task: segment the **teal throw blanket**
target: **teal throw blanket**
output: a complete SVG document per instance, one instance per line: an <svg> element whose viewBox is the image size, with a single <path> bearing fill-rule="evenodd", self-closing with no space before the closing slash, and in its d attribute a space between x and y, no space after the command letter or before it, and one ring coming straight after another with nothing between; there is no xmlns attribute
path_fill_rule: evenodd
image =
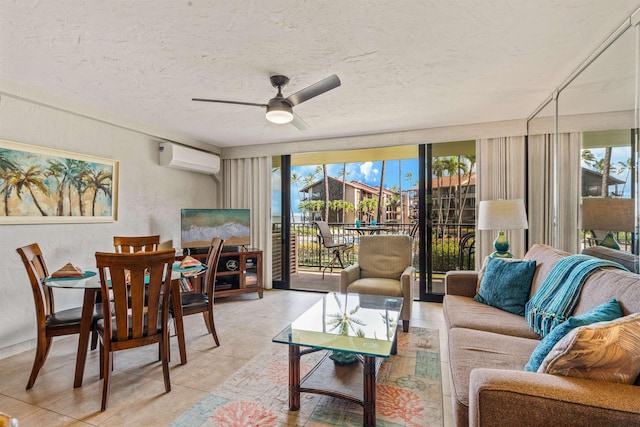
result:
<svg viewBox="0 0 640 427"><path fill-rule="evenodd" d="M551 331L554 327L563 322L570 316L577 302L584 282L589 275L595 270L602 267L613 267L628 270L621 265L611 261L600 259L585 255L578 254L568 256L562 259L555 264L539 288L525 306L525 314L529 327L543 337Z"/></svg>

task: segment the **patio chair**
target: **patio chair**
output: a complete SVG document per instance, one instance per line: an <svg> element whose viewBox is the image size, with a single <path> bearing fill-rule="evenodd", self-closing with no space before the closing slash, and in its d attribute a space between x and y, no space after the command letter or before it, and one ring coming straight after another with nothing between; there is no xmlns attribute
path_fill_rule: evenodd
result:
<svg viewBox="0 0 640 427"><path fill-rule="evenodd" d="M330 268L330 272L332 273L336 260L344 270L345 266L342 256L347 250L352 250L353 246L351 244L343 243L336 243L333 235L326 221L315 221L315 223L318 228L318 235L324 248L330 250L332 254L332 258L330 262L321 267L324 280L324 275L327 268Z"/></svg>

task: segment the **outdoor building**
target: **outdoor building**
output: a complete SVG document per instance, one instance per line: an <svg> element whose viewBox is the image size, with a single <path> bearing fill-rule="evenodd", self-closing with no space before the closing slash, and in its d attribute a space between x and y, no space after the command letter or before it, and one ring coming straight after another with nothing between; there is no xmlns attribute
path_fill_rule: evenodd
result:
<svg viewBox="0 0 640 427"><path fill-rule="evenodd" d="M435 220L439 223L475 223L476 173L473 172L469 174L437 177L432 178L432 196L433 204L432 209L436 216ZM418 205L418 187L415 186L407 190L411 211L410 216L417 219Z"/></svg>
<svg viewBox="0 0 640 427"><path fill-rule="evenodd" d="M410 202L407 192L402 192L402 197L399 192L383 188L382 199L382 208L379 220L377 216L377 202L379 195L379 187L371 186L358 181L346 181L333 177L328 177L329 195L328 199L330 204L328 222L353 223L357 220L368 222L374 219L380 222L392 222L399 223L410 222L409 210ZM301 199L300 211L303 222L321 219L324 209L323 204L314 202L323 202L325 198L324 179L320 179L300 189ZM344 201L344 212L342 205L335 201ZM367 204L368 200L375 201Z"/></svg>
<svg viewBox="0 0 640 427"><path fill-rule="evenodd" d="M626 182L609 175L607 178L607 191L603 195L602 186L602 173L582 167L582 190L581 195L584 197L592 196L593 197L621 197L624 195L619 190L619 185L624 185ZM615 186L613 191L609 191L609 187Z"/></svg>

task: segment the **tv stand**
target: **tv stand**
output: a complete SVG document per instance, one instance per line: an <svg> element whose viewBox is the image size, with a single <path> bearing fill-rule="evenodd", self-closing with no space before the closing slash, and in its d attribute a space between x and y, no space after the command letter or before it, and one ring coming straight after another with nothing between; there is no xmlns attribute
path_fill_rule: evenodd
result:
<svg viewBox="0 0 640 427"><path fill-rule="evenodd" d="M263 251L253 248L249 248L236 251L222 251L220 257L217 268L215 288L215 298L254 292L258 293L259 298L263 298L262 255ZM195 254L191 252L192 256L202 262L206 262L207 253L201 254Z"/></svg>
<svg viewBox="0 0 640 427"><path fill-rule="evenodd" d="M208 253L209 248L208 247L204 247L202 248L191 248L183 249L183 255L190 255L188 256L197 255L203 255L201 254L207 255Z"/></svg>

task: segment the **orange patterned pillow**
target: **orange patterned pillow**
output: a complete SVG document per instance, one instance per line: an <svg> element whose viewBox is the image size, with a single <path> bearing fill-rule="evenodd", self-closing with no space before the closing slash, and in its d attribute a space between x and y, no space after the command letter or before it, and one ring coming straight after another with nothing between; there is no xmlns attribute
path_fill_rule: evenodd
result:
<svg viewBox="0 0 640 427"><path fill-rule="evenodd" d="M539 367L538 372L543 373L627 384L633 384L640 373L640 313L636 313L611 321L592 324L574 329L557 343L552 349Z"/></svg>

